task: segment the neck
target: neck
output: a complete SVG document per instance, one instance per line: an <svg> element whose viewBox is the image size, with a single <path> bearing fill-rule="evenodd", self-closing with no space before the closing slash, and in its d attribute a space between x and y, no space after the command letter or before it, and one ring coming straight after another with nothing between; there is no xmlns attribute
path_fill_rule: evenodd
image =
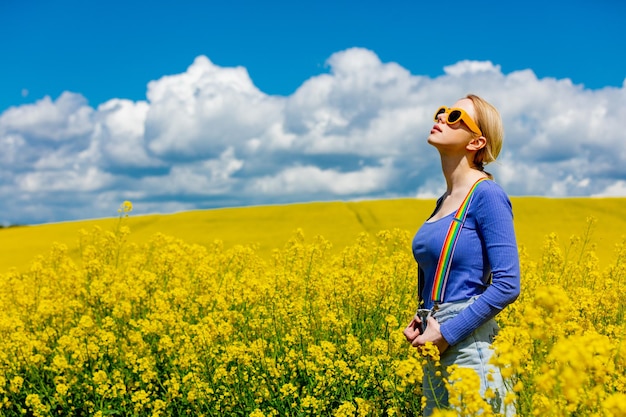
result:
<svg viewBox="0 0 626 417"><path fill-rule="evenodd" d="M472 184L480 178L485 176L484 172L481 171L470 165L469 161L465 156L456 158L448 157L444 157L442 154L441 161L442 169L446 182L448 195L452 194L452 192L458 189L465 191L465 188Z"/></svg>

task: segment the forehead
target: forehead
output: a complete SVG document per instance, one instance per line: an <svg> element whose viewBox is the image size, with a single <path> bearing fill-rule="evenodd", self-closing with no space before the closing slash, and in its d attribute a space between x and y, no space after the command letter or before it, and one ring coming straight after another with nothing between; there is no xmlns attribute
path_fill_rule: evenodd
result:
<svg viewBox="0 0 626 417"><path fill-rule="evenodd" d="M466 111L470 116L474 116L475 115L474 111L474 107L473 103L470 99L464 98L465 99L461 99L454 103L453 107L460 108Z"/></svg>

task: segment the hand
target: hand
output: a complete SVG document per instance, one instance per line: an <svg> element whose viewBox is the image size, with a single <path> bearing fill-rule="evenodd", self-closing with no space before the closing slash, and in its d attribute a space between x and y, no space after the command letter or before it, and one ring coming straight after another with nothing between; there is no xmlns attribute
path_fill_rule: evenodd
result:
<svg viewBox="0 0 626 417"><path fill-rule="evenodd" d="M429 316L427 320L427 326L425 331L423 334L419 334L419 330L416 329L417 333L410 341L408 336L412 333L407 334L408 325L404 332L405 336L414 347L422 346L426 344L426 342L432 342L438 349L441 355L449 346L448 343L442 335L440 329L440 325L434 317ZM412 322L417 320L415 317Z"/></svg>
<svg viewBox="0 0 626 417"><path fill-rule="evenodd" d="M408 342L412 344L415 338L421 334L420 331L421 319L416 315L406 327L403 332L404 335Z"/></svg>

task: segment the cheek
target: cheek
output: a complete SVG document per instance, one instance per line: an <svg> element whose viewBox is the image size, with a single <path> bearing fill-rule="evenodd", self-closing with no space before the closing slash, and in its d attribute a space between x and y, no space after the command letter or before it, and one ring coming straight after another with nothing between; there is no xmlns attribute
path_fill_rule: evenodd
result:
<svg viewBox="0 0 626 417"><path fill-rule="evenodd" d="M464 145L468 145L472 138L472 136L467 131L461 128L457 127L445 126L448 128L444 130L444 135L448 141L453 142Z"/></svg>

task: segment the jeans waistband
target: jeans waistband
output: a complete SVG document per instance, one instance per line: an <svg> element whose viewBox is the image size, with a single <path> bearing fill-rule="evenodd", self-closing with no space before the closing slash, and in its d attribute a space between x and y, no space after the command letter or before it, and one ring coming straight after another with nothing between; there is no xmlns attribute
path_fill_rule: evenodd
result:
<svg viewBox="0 0 626 417"><path fill-rule="evenodd" d="M478 295L468 299L454 302L450 302L442 303L435 305L431 311L431 315L436 318L439 323L441 323L455 316L468 306L472 304L479 296Z"/></svg>

